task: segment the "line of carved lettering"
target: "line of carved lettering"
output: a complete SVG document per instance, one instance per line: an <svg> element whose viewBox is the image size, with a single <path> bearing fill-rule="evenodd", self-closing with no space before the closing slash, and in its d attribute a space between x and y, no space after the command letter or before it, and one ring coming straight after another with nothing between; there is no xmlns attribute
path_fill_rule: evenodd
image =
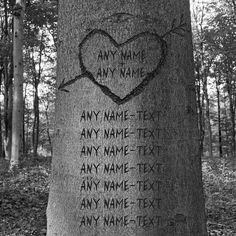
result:
<svg viewBox="0 0 236 236"><path fill-rule="evenodd" d="M80 205L80 209L83 210L92 210L97 209L101 207L105 210L117 210L128 209L133 207L137 207L139 209L160 209L161 207L161 198L138 198L133 201L128 198L103 198L105 199L97 198L83 198L81 201Z"/></svg>
<svg viewBox="0 0 236 236"><path fill-rule="evenodd" d="M110 180L102 180L104 181L98 180L90 180L87 179L83 180L80 186L80 191L82 192L86 192L97 191L102 189L103 192L108 192L115 191L115 192L119 191L126 192L132 189L136 189L140 192L153 191L160 191L161 187L161 181L159 180L148 180L150 179L142 180L138 180L133 183L132 183L128 180L122 180L118 181Z"/></svg>
<svg viewBox="0 0 236 236"><path fill-rule="evenodd" d="M95 164L97 163L93 163L87 164L89 163L83 163L80 169L80 174L96 174L100 173L108 175L119 174L128 174L130 171L137 170L139 174L156 174L161 173L162 165L161 163L150 163L144 162L138 163L134 166L130 166L128 161L125 163L120 163L122 164L114 163L108 163L100 164L102 163Z"/></svg>
<svg viewBox="0 0 236 236"><path fill-rule="evenodd" d="M185 129L165 128L153 128L155 129L143 128L131 129L127 127L125 128L108 128L104 129L96 128L98 129L92 128L83 128L80 133L80 139L97 139L101 137L105 139L126 139L132 137L138 136L138 139L158 139L162 138L164 140L174 139L182 141L187 141L190 139L184 135L183 136ZM182 137L178 138L180 135L182 135ZM188 131L187 129L186 132ZM187 133L188 134L191 132Z"/></svg>
<svg viewBox="0 0 236 236"><path fill-rule="evenodd" d="M147 228L152 228L156 227L161 226L161 216L157 215L151 216L153 215L142 215L132 216L132 217L128 215L119 216L115 215L108 215L102 216L98 215L98 216L93 215L91 216L85 215L81 217L80 223L80 227L96 226L100 225L101 221L104 227L111 227L116 226L123 227L127 227L130 225L134 225L138 227Z"/></svg>
<svg viewBox="0 0 236 236"><path fill-rule="evenodd" d="M123 145L117 146L119 145L104 146L102 147L101 145L97 146L89 145L91 146L82 146L80 153L80 157L87 157L103 155L105 157L109 157L114 156L112 157L121 156L125 157L127 156L134 153L139 156L159 156L162 148L162 146L158 145L136 145L138 146Z"/></svg>
<svg viewBox="0 0 236 236"><path fill-rule="evenodd" d="M125 128L111 128L103 129L97 128L99 129L91 128L83 128L80 134L80 139L97 139L101 137L105 139L126 139L132 137L130 136L134 137L136 134L138 139L152 139L159 138L160 136L161 129L157 128L154 129L144 128L131 129L127 127Z"/></svg>
<svg viewBox="0 0 236 236"><path fill-rule="evenodd" d="M139 110L135 112L130 112L129 110L119 111L110 110L104 111L88 111L84 110L81 115L80 118L80 122L95 121L108 121L106 122L117 121L124 122L132 119L136 119L139 121L159 121L161 111L152 111L152 112L144 110Z"/></svg>
<svg viewBox="0 0 236 236"><path fill-rule="evenodd" d="M130 198L103 198L105 199L97 198L83 198L81 201L80 205L80 209L83 210L88 210L97 209L101 206L106 210L119 210L126 209L134 207L134 206L139 208L140 209L160 209L161 207L161 198L150 198L152 199L146 198L138 198L134 201L129 199Z"/></svg>

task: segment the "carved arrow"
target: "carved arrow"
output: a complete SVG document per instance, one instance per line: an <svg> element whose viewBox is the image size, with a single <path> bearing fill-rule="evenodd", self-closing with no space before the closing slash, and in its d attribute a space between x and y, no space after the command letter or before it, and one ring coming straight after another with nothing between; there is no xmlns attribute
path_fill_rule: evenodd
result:
<svg viewBox="0 0 236 236"><path fill-rule="evenodd" d="M83 74L75 76L75 78L70 80L66 82L65 83L65 78L63 79L58 88L58 90L65 92L69 92L70 91L64 88L66 87L76 82L76 81L81 79L82 78L87 77L87 75L88 74L84 73Z"/></svg>

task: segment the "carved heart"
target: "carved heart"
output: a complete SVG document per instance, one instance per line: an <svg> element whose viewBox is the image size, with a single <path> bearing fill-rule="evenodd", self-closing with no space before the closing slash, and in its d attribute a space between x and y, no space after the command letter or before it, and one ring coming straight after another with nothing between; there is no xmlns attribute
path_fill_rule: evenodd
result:
<svg viewBox="0 0 236 236"><path fill-rule="evenodd" d="M143 32L136 35L122 43L117 43L110 34L103 30L95 29L88 34L79 45L79 56L80 66L83 74L87 76L92 82L100 88L105 95L109 96L112 100L118 104L123 104L144 91L144 89L149 83L159 72L166 59L167 51L167 45L165 40L157 34L148 32ZM91 58L91 53L94 55Z"/></svg>

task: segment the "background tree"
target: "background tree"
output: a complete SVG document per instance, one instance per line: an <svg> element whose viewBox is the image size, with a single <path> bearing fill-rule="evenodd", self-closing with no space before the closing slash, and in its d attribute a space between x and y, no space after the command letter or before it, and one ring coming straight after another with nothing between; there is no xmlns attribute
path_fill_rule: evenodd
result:
<svg viewBox="0 0 236 236"><path fill-rule="evenodd" d="M13 36L13 66L14 80L13 101L12 124L12 139L11 158L11 162L10 167L11 169L19 164L20 151L21 151L23 132L22 134L23 122L23 82L23 20L24 16L25 4L24 0L17 0L13 8L14 29Z"/></svg>
<svg viewBox="0 0 236 236"><path fill-rule="evenodd" d="M6 0L4 0L1 10L1 33L0 62L1 66L2 78L1 84L2 88L1 91L4 96L3 103L2 101L3 106L1 106L1 110L3 115L1 121L3 138L4 154L6 159L10 161L11 147L11 130L12 118L11 120L12 114L12 82L13 74L12 51L12 21L10 11L11 7Z"/></svg>

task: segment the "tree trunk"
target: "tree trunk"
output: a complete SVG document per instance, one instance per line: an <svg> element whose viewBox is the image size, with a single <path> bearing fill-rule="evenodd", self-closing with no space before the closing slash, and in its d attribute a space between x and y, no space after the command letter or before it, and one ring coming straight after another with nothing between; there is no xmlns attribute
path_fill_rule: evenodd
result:
<svg viewBox="0 0 236 236"><path fill-rule="evenodd" d="M196 71L197 75L196 86L197 104L198 116L198 124L200 136L200 149L201 157L203 156L204 144L204 137L205 135L204 124L203 109L202 104L205 103L200 100L202 100L201 91L201 81L202 81L200 73L200 66L198 65L196 65ZM198 61L197 64L199 64ZM203 99L204 101L204 96Z"/></svg>
<svg viewBox="0 0 236 236"><path fill-rule="evenodd" d="M224 114L223 112L224 117L224 121L225 139L224 143L226 144L225 150L225 154L226 158L230 156L231 147L231 143L229 138L231 135L231 129L228 124L229 123L231 122L228 122L229 115L228 110L228 102L226 98L227 98L227 95L225 91L223 95L224 97Z"/></svg>
<svg viewBox="0 0 236 236"><path fill-rule="evenodd" d="M14 6L13 10L14 22L13 46L14 81L13 103L12 126L13 133L12 134L12 148L10 168L17 167L19 163L19 159L22 146L22 142L23 112L23 27L24 5L24 0L16 0L15 8Z"/></svg>
<svg viewBox="0 0 236 236"><path fill-rule="evenodd" d="M218 134L219 150L219 157L222 158L223 156L222 142L222 138L221 121L221 115L220 98L220 87L219 89L220 82L220 78L216 78L216 86L217 96L217 100L218 116Z"/></svg>
<svg viewBox="0 0 236 236"><path fill-rule="evenodd" d="M12 72L12 68L13 66L11 62L10 64L7 58L5 58L4 61L4 95L5 93L4 100L4 146L5 158L6 160L10 160L11 156L11 151L12 131L12 105L13 101L12 96L13 92L12 77L13 77ZM10 68L10 70L7 69Z"/></svg>
<svg viewBox="0 0 236 236"><path fill-rule="evenodd" d="M33 137L33 154L36 158L37 154L37 153L39 138L39 104L38 89L38 85L35 85L35 89L34 104L34 114L33 131L32 135Z"/></svg>
<svg viewBox="0 0 236 236"><path fill-rule="evenodd" d="M152 1L103 1L91 0L69 1L61 0L59 6L59 39L57 76L56 121L50 193L47 214L47 236L88 236L93 235L116 236L121 235L144 236L207 236L206 232L199 146L191 37L190 14L188 0L178 1L164 0Z"/></svg>
<svg viewBox="0 0 236 236"><path fill-rule="evenodd" d="M26 144L26 153L28 153L30 149L31 145L30 144L31 140L29 132L30 128L29 129L30 125L30 112L28 108L27 109L27 117L25 122L26 128L25 127L25 132L26 138L25 136Z"/></svg>
<svg viewBox="0 0 236 236"><path fill-rule="evenodd" d="M206 107L205 105L206 111L206 118L207 134L208 134L207 141L209 156L210 158L213 157L212 139L212 131L211 127L210 110L210 104L207 85L208 82L206 73L204 73L203 78L203 90L206 103Z"/></svg>
<svg viewBox="0 0 236 236"><path fill-rule="evenodd" d="M12 115L11 117L12 111L12 77L11 72L12 66L9 58L12 58L12 55L9 54L3 55L3 65L4 85L4 111L3 115L4 123L3 121L4 126L3 141L5 158L6 160L10 160L11 153L10 148L11 150L11 126L12 120L11 122ZM4 0L4 38L3 38L6 45L9 44L10 37L9 36L8 11L7 0Z"/></svg>
<svg viewBox="0 0 236 236"><path fill-rule="evenodd" d="M22 150L24 156L26 153L26 147L25 132L25 98L23 98L23 108L22 121L23 119L22 126Z"/></svg>
<svg viewBox="0 0 236 236"><path fill-rule="evenodd" d="M32 60L35 73L34 80L34 102L34 118L32 140L33 140L33 152L34 156L37 156L38 145L39 141L39 124L40 120L39 113L39 103L38 88L40 81L42 69L41 66L42 57L43 49L43 33L41 36L41 42L39 52L39 62L38 67L39 67L38 72L37 74L36 65L34 60L34 56L32 53Z"/></svg>
<svg viewBox="0 0 236 236"><path fill-rule="evenodd" d="M48 112L49 106L49 101L48 101L45 109L45 113L47 126L46 130L48 139L48 141L50 148L51 156L53 155L53 151L51 138L50 131L50 125Z"/></svg>
<svg viewBox="0 0 236 236"><path fill-rule="evenodd" d="M6 40L8 36L9 35L8 30L8 13L7 0L4 0L4 35Z"/></svg>
<svg viewBox="0 0 236 236"><path fill-rule="evenodd" d="M235 15L234 13L234 18L236 21L236 16L235 18L236 12L236 1L234 0L232 0L233 7Z"/></svg>
<svg viewBox="0 0 236 236"><path fill-rule="evenodd" d="M24 87L24 91L23 104L24 108L23 117L23 139L22 137L23 143L23 154L28 154L28 131L29 119L27 103L27 90L28 84L26 83Z"/></svg>
<svg viewBox="0 0 236 236"><path fill-rule="evenodd" d="M228 74L226 80L226 85L229 101L230 120L231 122L231 157L235 157L236 151L236 140L235 123L235 110L233 98L232 89L231 79L229 78L230 74Z"/></svg>
<svg viewBox="0 0 236 236"><path fill-rule="evenodd" d="M4 158L3 157L3 144L2 129L2 105L0 100L0 159ZM1 90L3 78L3 67L4 66L0 65L0 96L1 94Z"/></svg>

